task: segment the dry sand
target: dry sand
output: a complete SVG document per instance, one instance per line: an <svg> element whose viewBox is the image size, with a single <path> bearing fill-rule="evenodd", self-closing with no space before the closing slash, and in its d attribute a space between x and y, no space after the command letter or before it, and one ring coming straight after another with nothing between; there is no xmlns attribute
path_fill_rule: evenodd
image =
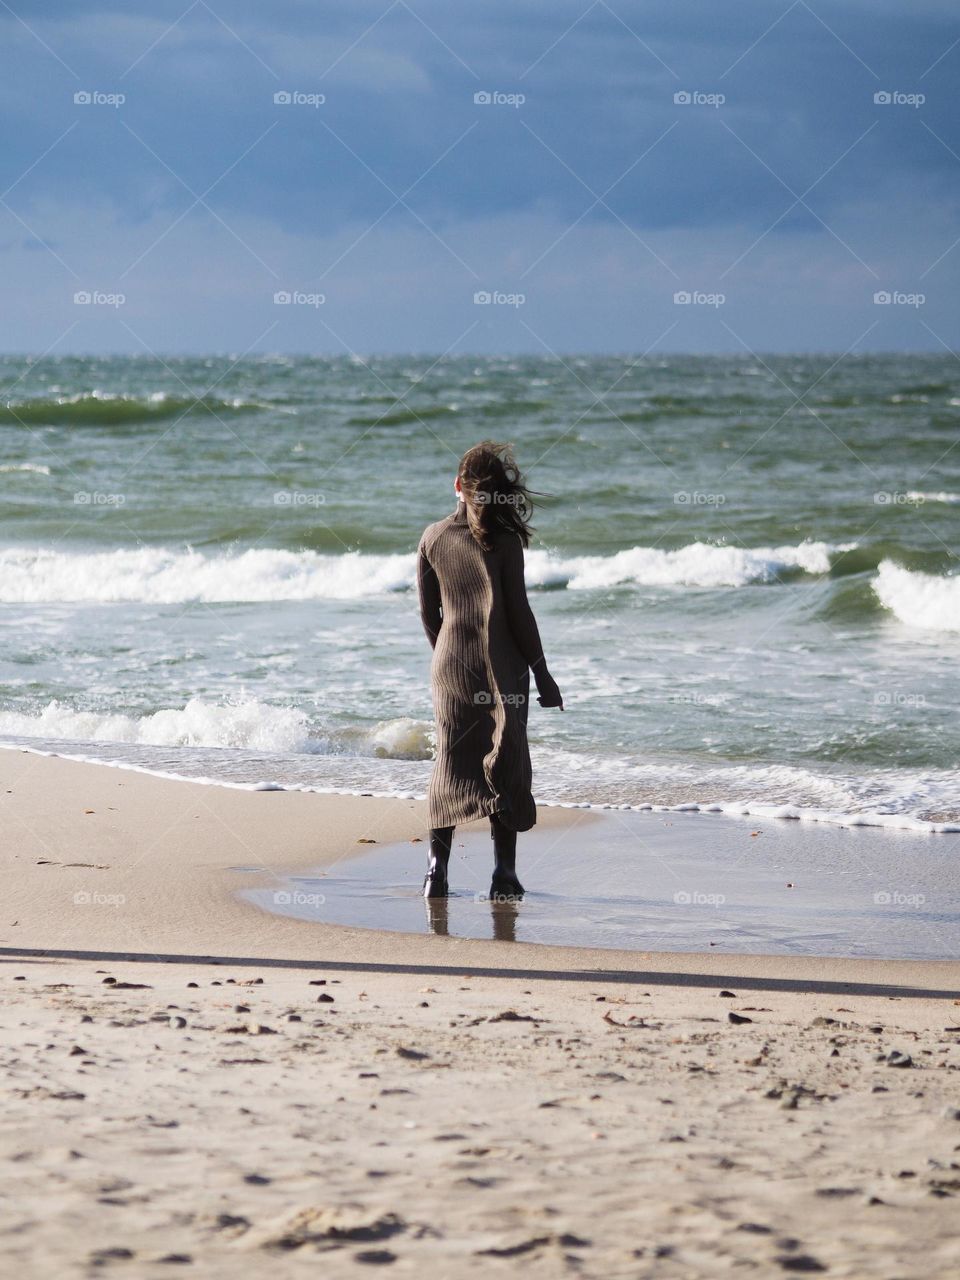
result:
<svg viewBox="0 0 960 1280"><path fill-rule="evenodd" d="M0 1244L4 1276L170 1275L172 1266L202 1276L356 1274L374 1266L432 1277L515 1274L636 1277L823 1274L850 1277L956 1277L960 1272L957 1219L960 1167L960 967L955 964L599 952L317 926L264 914L238 901L232 890L264 881L231 866L315 867L366 848L359 840L397 841L423 835L424 809L418 802L227 790L4 750L0 755L5 897L0 926L0 990L3 994ZM545 811L546 821L591 823L587 812Z"/></svg>

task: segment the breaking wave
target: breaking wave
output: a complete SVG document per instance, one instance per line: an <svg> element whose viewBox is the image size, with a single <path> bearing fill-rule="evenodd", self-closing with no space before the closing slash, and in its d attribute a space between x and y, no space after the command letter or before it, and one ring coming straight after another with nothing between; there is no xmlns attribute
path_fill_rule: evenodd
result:
<svg viewBox="0 0 960 1280"><path fill-rule="evenodd" d="M266 549L207 555L191 549L147 548L68 553L38 548L0 548L0 603L137 602L158 604L292 601L318 599L352 599L411 589L416 579L412 555L350 552L339 555ZM832 551L841 550L821 542L753 549L697 543L674 550L636 546L607 556L565 556L537 549L526 555L526 576L529 587L587 589L620 586L725 588L767 583L802 574L820 575L830 572Z"/></svg>
<svg viewBox="0 0 960 1280"><path fill-rule="evenodd" d="M0 735L93 743L111 743L179 748L213 748L242 749L254 752L360 756L400 760L427 760L432 758L432 727L427 723L405 717L383 721L365 729L357 727L327 734L314 732L306 713L296 707L267 704L253 698L223 705L193 698L181 708L164 709L140 716L117 713L76 710L54 700L35 713L0 711Z"/></svg>
<svg viewBox="0 0 960 1280"><path fill-rule="evenodd" d="M270 406L253 401L212 397L173 396L160 392L145 396L135 396L94 391L70 395L38 397L0 402L0 425L102 425L107 426L154 421L193 414L224 415L256 411Z"/></svg>
<svg viewBox="0 0 960 1280"><path fill-rule="evenodd" d="M908 570L888 560L880 564L873 588L881 603L902 622L913 627L941 631L960 631L960 575L944 577Z"/></svg>

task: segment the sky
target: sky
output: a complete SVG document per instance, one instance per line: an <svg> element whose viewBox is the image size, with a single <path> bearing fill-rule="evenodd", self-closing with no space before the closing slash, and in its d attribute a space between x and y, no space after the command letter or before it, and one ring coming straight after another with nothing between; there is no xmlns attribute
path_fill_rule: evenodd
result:
<svg viewBox="0 0 960 1280"><path fill-rule="evenodd" d="M631 3L626 0L445 0L206 2L12 2L0 4L0 91L6 128L0 163L0 350L15 353L447 353L943 351L960 348L960 144L955 87L960 69L960 26L953 3L839 0Z"/></svg>

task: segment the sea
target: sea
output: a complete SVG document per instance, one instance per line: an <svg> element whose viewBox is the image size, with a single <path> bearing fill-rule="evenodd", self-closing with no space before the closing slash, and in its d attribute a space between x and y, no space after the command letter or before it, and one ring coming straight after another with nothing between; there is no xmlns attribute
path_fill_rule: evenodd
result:
<svg viewBox="0 0 960 1280"><path fill-rule="evenodd" d="M530 709L530 741L538 803L622 808L695 809L937 833L960 829L960 362L950 353L923 355L445 357L419 356L2 357L0 365L0 744L227 785L423 796L433 756L428 646L418 619L413 555L423 527L454 510L453 481L460 453L484 437L512 443L537 497L526 583L566 710Z"/></svg>

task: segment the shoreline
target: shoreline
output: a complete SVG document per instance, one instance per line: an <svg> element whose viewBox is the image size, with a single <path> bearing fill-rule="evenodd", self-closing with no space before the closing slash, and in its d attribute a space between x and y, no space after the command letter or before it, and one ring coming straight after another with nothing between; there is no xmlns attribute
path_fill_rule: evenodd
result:
<svg viewBox="0 0 960 1280"><path fill-rule="evenodd" d="M567 801L537 799L537 809L568 809L604 812L662 813L669 814L694 813L758 821L774 820L820 826L887 830L925 836L960 833L960 817L937 820L918 819L908 814L868 812L847 814L786 802L782 804L747 801L656 803L652 802L622 803L583 800ZM21 752L79 763L125 770L171 781L253 792L276 791L308 794L425 801L426 794L408 791L362 790L292 783L282 784L264 779L257 782L238 782L227 779L176 773L130 762L25 745L23 741L0 740L0 751Z"/></svg>
<svg viewBox="0 0 960 1280"><path fill-rule="evenodd" d="M3 857L9 889L0 949L141 955L246 956L254 960L312 961L321 952L327 960L354 962L358 952L372 963L445 964L491 968L634 971L701 969L757 977L812 978L819 966L854 984L869 969L872 985L902 984L918 989L933 984L943 990L960 987L960 966L955 961L739 954L725 951L655 951L434 936L304 920L275 914L243 902L240 892L283 883L288 872L330 871L381 846L411 845L411 866L423 858L427 806L421 801L297 792L258 792L207 786L33 754L1 752L0 796L13 850ZM558 838L597 826L602 816L593 810L549 808L537 828ZM690 823L710 820L689 814Z"/></svg>

